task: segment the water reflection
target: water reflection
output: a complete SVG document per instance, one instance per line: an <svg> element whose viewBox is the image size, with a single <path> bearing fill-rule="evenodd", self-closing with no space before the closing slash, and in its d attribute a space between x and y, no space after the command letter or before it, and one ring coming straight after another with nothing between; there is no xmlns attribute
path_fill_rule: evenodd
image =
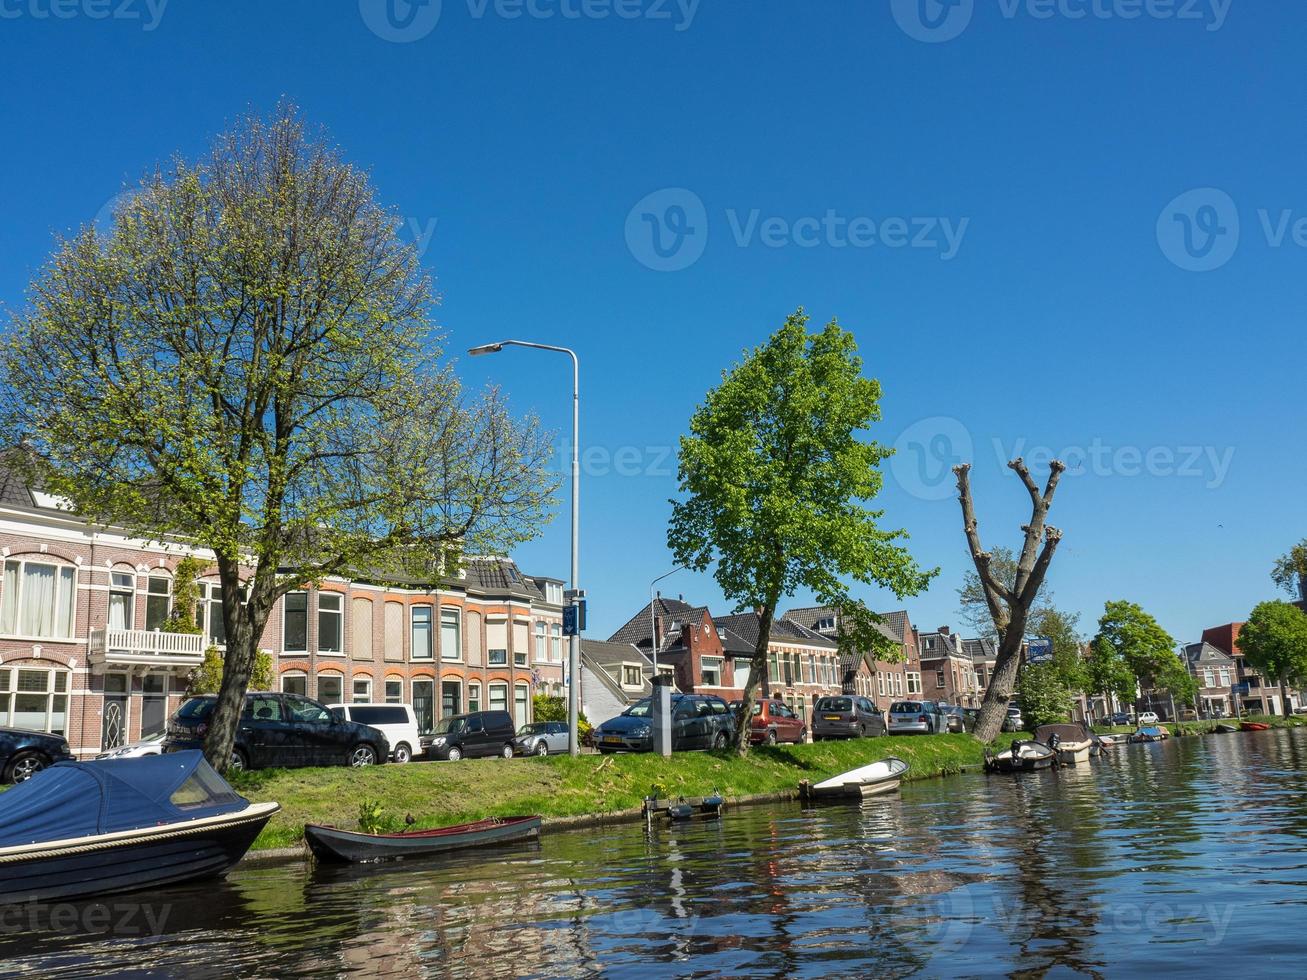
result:
<svg viewBox="0 0 1307 980"><path fill-rule="evenodd" d="M1301 777L1307 733L1271 733L1184 740L1112 750L1093 766L1013 777L973 776L908 785L899 797L807 811L793 806L736 810L721 821L646 830L630 825L546 837L541 845L399 865L312 869L299 865L253 868L222 882L76 906L62 919L0 921L0 973L47 977L128 974L206 976L518 976L744 974L752 976L907 975L1143 975L1225 963L1254 976L1276 954L1298 963L1297 935L1307 894L1307 790ZM137 929L97 928L99 907L136 909Z"/></svg>

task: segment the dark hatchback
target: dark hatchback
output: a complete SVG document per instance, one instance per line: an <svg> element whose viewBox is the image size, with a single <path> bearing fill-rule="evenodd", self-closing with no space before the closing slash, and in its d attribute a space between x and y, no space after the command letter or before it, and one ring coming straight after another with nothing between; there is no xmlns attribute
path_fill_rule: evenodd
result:
<svg viewBox="0 0 1307 980"><path fill-rule="evenodd" d="M0 733L0 782L11 783L22 782L56 762L73 759L67 740L58 735L20 729L1 728Z"/></svg>
<svg viewBox="0 0 1307 980"><path fill-rule="evenodd" d="M319 703L298 695L274 693L252 693L247 695L245 707L236 736L230 767L234 769L347 765L359 767L385 762L390 751L387 739L381 731L366 725L344 720ZM163 748L164 752L201 749L217 699L209 695L191 698L174 714L169 724Z"/></svg>
<svg viewBox="0 0 1307 980"><path fill-rule="evenodd" d="M695 749L726 748L732 740L735 716L723 699L714 696L692 695L673 695L671 699L672 715L672 751ZM633 704L620 715L605 722L594 730L595 743L601 753L624 752L648 752L654 749L651 713L651 700L646 698Z"/></svg>

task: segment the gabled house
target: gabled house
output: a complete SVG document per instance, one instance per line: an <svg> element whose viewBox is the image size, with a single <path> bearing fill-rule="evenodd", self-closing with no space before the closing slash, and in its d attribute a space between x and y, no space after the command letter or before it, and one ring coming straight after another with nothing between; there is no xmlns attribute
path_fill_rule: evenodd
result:
<svg viewBox="0 0 1307 980"><path fill-rule="evenodd" d="M659 595L612 635L609 642L630 644L643 652L652 664L655 657L660 671L671 670L676 689L689 693L715 694L727 699L740 696L747 681L748 664L753 652L752 644L715 621L707 607L690 605L681 599L667 599ZM736 660L742 661L742 667L737 671Z"/></svg>
<svg viewBox="0 0 1307 980"><path fill-rule="evenodd" d="M581 712L592 724L597 725L621 713L626 707L652 694L652 664L644 652L629 644L608 642L583 638L580 645L582 678L581 693Z"/></svg>
<svg viewBox="0 0 1307 980"><path fill-rule="evenodd" d="M960 636L944 625L936 631L917 634L924 685L923 698L966 707L978 707L983 699L984 689L980 684L972 654L967 651Z"/></svg>
<svg viewBox="0 0 1307 980"><path fill-rule="evenodd" d="M1279 687L1248 666L1239 647L1238 640L1243 622L1234 622L1203 630L1200 641L1210 644L1234 659L1236 674L1232 698L1237 699L1238 713L1278 714L1282 713L1280 692Z"/></svg>
<svg viewBox="0 0 1307 980"><path fill-rule="evenodd" d="M1199 642L1184 646L1182 652L1189 672L1195 679L1198 685L1197 706L1202 717L1224 717L1235 714L1232 698L1232 687L1235 682L1236 666L1234 658L1210 643Z"/></svg>
<svg viewBox="0 0 1307 980"><path fill-rule="evenodd" d="M842 693L864 696L873 701L883 712L895 695L902 697L906 689L906 664L878 658L875 650L867 650L856 654L845 652L840 654L840 680ZM784 613L782 618L800 625L838 643L840 632L840 612L836 607L819 606L793 609ZM883 621L876 626L888 646L898 648L902 641Z"/></svg>
<svg viewBox="0 0 1307 980"><path fill-rule="evenodd" d="M813 704L819 697L843 693L842 667L836 641L791 620L775 618L769 635L767 671L760 686L763 695L781 700L804 719L808 718ZM759 637L761 618L755 611L715 618L716 624L742 640L752 655ZM740 658L736 674L737 687L741 692L747 682L747 662Z"/></svg>

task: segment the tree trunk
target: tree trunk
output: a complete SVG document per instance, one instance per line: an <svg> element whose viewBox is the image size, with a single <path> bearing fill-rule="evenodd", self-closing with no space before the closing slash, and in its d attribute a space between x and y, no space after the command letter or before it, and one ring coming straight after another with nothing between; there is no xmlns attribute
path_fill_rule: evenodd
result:
<svg viewBox="0 0 1307 980"><path fill-rule="evenodd" d="M749 678L745 690L736 729L737 752L740 758L748 757L753 710L756 701L756 692L766 674L770 632L775 610L775 601L762 608L759 618L759 630L754 653L751 661Z"/></svg>
<svg viewBox="0 0 1307 980"><path fill-rule="evenodd" d="M1282 708L1282 713L1283 717L1288 718L1292 716L1292 712L1290 708L1287 685L1283 678L1280 682L1280 689Z"/></svg>

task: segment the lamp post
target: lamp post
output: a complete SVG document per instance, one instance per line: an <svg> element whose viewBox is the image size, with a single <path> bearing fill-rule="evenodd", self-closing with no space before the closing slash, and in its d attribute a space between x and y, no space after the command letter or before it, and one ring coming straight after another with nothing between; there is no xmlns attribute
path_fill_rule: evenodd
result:
<svg viewBox="0 0 1307 980"><path fill-rule="evenodd" d="M658 676L658 647L656 623L656 614L654 606L655 596L654 587L660 581L684 569L688 566L682 565L678 566L652 580L650 586L650 591L651 655L654 679Z"/></svg>
<svg viewBox="0 0 1307 980"><path fill-rule="evenodd" d="M572 483L571 506L571 587L573 604L579 603L579 492L580 480L579 457L579 359L574 351L565 347L513 340L472 347L468 354L475 356L501 352L508 345L565 354L571 358L573 370L572 427L572 452L571 469ZM576 631L570 636L568 693L569 744L570 754L574 757L579 755L578 720L578 690L580 675L580 632L578 615Z"/></svg>

